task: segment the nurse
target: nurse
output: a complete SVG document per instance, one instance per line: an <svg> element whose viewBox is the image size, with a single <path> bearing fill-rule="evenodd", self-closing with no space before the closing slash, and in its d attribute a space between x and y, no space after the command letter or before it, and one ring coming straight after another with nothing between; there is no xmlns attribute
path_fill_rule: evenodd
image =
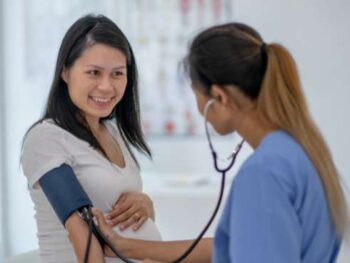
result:
<svg viewBox="0 0 350 263"><path fill-rule="evenodd" d="M281 44L265 43L257 31L246 25L238 23L231 23L210 28L197 35L191 45L185 61L197 101L199 111L203 114L206 105L210 103L207 119L221 135L237 132L255 151L241 167L232 184L227 201L213 240L204 238L185 262L215 262L219 263L234 262L243 263L264 262L268 263L309 262L336 262L341 241L345 234L348 221L345 200L337 170L326 142L312 119L308 110L295 63L291 55ZM120 251L129 257L141 259L147 258L160 261L170 262L179 256L189 245L192 241L150 242L121 238L106 224L100 212L95 210L100 227Z"/></svg>
<svg viewBox="0 0 350 263"><path fill-rule="evenodd" d="M72 204L71 199L67 200L67 196L77 197L77 192L72 190L72 184L66 183L59 187L50 183L55 178L65 178L69 175L80 183L94 206L102 210L108 217L110 225L118 224L116 231L124 236L143 239L160 240L160 234L153 220L154 213L151 200L142 193L142 185L138 164L131 149L141 151L150 157L150 151L143 137L140 125L138 93L137 67L131 47L125 36L115 23L103 16L87 15L77 20L69 29L64 37L59 51L54 78L43 117L30 128L24 140L22 158L23 171L28 180L31 198L33 200L37 225L41 263L74 263L83 261L88 234L87 225L76 212L69 213L68 209ZM115 259L105 258L97 239L93 238L88 262L119 262ZM62 198L54 200L49 198L58 193L65 193ZM84 200L78 196L78 201ZM65 211L64 215L58 211Z"/></svg>

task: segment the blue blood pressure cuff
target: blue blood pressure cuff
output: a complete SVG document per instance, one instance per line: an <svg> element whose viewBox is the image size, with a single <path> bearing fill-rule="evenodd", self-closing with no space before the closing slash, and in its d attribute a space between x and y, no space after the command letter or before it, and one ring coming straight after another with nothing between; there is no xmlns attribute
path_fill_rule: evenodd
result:
<svg viewBox="0 0 350 263"><path fill-rule="evenodd" d="M63 164L59 167L51 170L45 174L39 179L39 183L42 189L57 215L62 224L64 225L69 216L74 212L83 207L88 207L92 206L92 203L88 196L79 182L73 170L68 164Z"/></svg>

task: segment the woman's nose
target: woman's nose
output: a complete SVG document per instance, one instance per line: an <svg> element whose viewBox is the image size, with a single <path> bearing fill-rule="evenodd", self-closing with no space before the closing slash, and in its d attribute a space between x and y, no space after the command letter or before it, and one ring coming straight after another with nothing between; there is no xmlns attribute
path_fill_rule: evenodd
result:
<svg viewBox="0 0 350 263"><path fill-rule="evenodd" d="M108 77L107 76L102 78L101 78L100 82L98 86L98 89L102 91L107 92L113 91L113 85L112 80Z"/></svg>

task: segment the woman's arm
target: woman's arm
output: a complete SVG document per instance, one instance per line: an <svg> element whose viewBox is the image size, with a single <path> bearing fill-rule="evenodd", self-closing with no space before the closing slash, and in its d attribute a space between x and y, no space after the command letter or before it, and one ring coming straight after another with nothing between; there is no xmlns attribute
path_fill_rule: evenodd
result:
<svg viewBox="0 0 350 263"><path fill-rule="evenodd" d="M171 241L150 241L124 238L116 234L113 230L110 225L107 224L101 211L94 208L92 211L98 222L98 225L103 234L108 238L118 251L127 257L141 260L146 258L161 261L170 262L174 260L184 253L185 250L192 244L193 240ZM203 263L211 261L212 239L210 238L206 238L201 240L192 252L183 262L190 263ZM116 256L108 248L104 251L110 256Z"/></svg>
<svg viewBox="0 0 350 263"><path fill-rule="evenodd" d="M69 239L74 249L77 258L79 263L82 263L84 259L85 251L88 239L88 233L89 231L88 226L80 217L77 213L73 213L66 221L65 226L69 234ZM100 263L104 262L104 255L101 247L98 241L94 235L92 235L91 243L88 261L90 263Z"/></svg>
<svg viewBox="0 0 350 263"><path fill-rule="evenodd" d="M41 188L62 224L64 225L68 232L68 237L72 244L77 258L79 262L83 262L84 258L84 255L88 239L88 226L80 217L76 211L81 207L93 205L91 201L80 184L71 166L64 163L60 166L51 170L43 175L39 180L39 184ZM88 262L104 262L103 252L96 238L93 235L91 244Z"/></svg>

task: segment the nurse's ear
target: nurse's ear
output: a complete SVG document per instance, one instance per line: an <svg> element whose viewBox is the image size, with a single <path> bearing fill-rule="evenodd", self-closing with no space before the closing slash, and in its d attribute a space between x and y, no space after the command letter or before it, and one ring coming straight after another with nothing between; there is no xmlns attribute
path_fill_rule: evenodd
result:
<svg viewBox="0 0 350 263"><path fill-rule="evenodd" d="M223 85L221 85L213 84L211 87L211 95L216 99L217 103L221 108L226 109L234 110L235 111L239 109L239 104L231 93L229 88Z"/></svg>
<svg viewBox="0 0 350 263"><path fill-rule="evenodd" d="M227 104L227 95L223 88L223 86L215 84L214 83L211 87L211 94L217 101L225 104L226 102Z"/></svg>
<svg viewBox="0 0 350 263"><path fill-rule="evenodd" d="M223 108L224 107L229 108L234 111L243 111L243 112L252 110L255 106L255 102L253 101L242 92L241 91L238 86L232 85L218 85L214 84L211 88L211 93L213 97L217 99L217 100Z"/></svg>

